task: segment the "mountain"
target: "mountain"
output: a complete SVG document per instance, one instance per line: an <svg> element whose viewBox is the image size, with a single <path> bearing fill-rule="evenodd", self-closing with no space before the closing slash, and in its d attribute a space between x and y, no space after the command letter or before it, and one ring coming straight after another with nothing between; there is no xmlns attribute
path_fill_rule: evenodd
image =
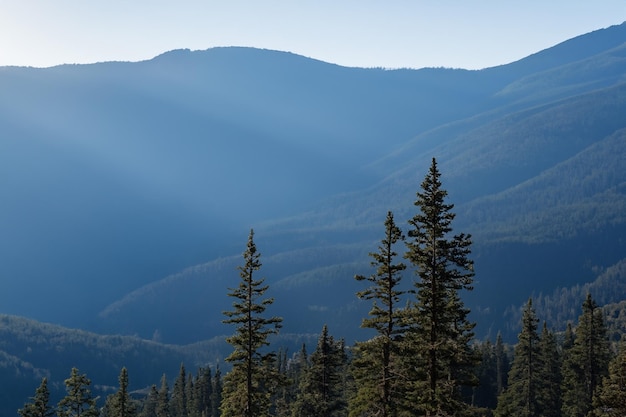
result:
<svg viewBox="0 0 626 417"><path fill-rule="evenodd" d="M284 317L284 333L314 333L327 323L331 332L350 341L367 336L357 326L370 307L354 297L360 286L352 276L370 272L368 253L376 250L387 211L392 209L400 226L414 214L414 196L433 156L438 159L444 185L457 214L454 229L473 234L477 289L466 297L482 337L505 327L505 313L533 294L593 282L599 271L624 260L626 224L626 118L626 23L577 37L514 63L478 71L444 69L396 70L346 68L282 52L244 48L217 48L204 51L172 51L145 62L61 66L43 69L0 67L0 188L4 194L0 215L0 271L5 285L0 297L3 312L104 333L123 333L170 343L186 344L230 333L220 322L230 303L225 293L238 282L237 266L250 228L254 228L276 314Z"/></svg>

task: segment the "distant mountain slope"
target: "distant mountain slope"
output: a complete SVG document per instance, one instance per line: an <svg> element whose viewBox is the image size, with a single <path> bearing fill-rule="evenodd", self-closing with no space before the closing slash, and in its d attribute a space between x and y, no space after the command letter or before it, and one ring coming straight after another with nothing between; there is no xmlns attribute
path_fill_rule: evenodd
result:
<svg viewBox="0 0 626 417"><path fill-rule="evenodd" d="M219 324L228 288L237 278L236 263L249 228L255 227L265 264L263 272L276 295L276 309L292 332L311 332L331 318L343 334L359 337L359 318L369 306L355 301L354 273L367 273L369 252L375 250L387 210L393 210L400 225L413 215L413 200L431 157L437 156L451 203L456 204L458 229L474 234L477 272L476 291L467 297L485 329L501 326L503 310L531 293L590 281L594 266L610 266L623 256L625 226L623 204L626 55L626 24L584 35L511 64L480 71L440 69L396 70L346 68L281 52L243 48L217 48L199 52L173 51L144 62L62 66L45 69L0 67L0 188L5 196L0 209L0 272L5 283L0 299L4 311L90 329L151 337L157 329L166 342L201 340L228 332Z"/></svg>

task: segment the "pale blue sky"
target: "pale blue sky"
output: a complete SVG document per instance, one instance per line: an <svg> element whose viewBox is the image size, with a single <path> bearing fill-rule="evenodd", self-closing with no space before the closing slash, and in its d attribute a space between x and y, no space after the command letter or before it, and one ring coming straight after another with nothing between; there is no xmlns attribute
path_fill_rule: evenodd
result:
<svg viewBox="0 0 626 417"><path fill-rule="evenodd" d="M218 46L249 46L287 51L346 66L397 68L439 66L476 69L511 62L580 34L626 21L626 0L530 0L518 1L496 0L389 0L385 1L353 0L288 1L284 0L231 0L225 1L189 0L0 0L0 65L49 66L65 63L89 63L105 61L136 61L148 59L166 51L179 48L202 49Z"/></svg>

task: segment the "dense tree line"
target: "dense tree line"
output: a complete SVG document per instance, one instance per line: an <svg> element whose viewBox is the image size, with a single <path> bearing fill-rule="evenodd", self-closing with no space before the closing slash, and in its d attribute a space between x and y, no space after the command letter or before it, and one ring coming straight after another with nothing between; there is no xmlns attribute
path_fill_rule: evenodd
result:
<svg viewBox="0 0 626 417"><path fill-rule="evenodd" d="M265 315L274 300L265 294L270 287L257 275L263 264L251 231L239 270L241 281L228 294L233 300L232 310L224 312L224 324L235 326L234 334L226 340L234 349L225 361L232 366L222 379L220 368L201 367L194 376L182 365L171 387L165 375L145 393L129 393L129 376L126 367L120 370L118 390L107 397L100 409L90 390L91 381L74 367L65 383L66 394L55 407L51 405L47 378L42 380L33 397L18 413L23 417L219 417L291 417L444 416L547 417L626 416L626 344L622 344L617 355L612 353L603 312L588 293L576 326L571 323L564 332L557 333L549 329L545 321L541 327L531 298L522 311L520 332L515 347L507 346L498 333L495 343L475 340L468 310L462 302L461 291L471 291L474 272L470 257L471 237L465 234L452 234L453 204L447 204L435 158L414 202L418 212L408 221L410 228L406 236L396 224L392 211L388 212L384 224L384 236L376 252L370 253L374 272L371 276L355 275L356 280L369 285L356 294L358 298L371 301L372 307L361 326L373 332L373 337L349 347L343 341L332 336L327 325L322 328L314 351L309 355L306 345L289 358L285 352L271 349L270 336L279 332L283 318ZM402 272L410 268L414 273L413 285L401 286ZM406 264L398 259L400 243L404 243Z"/></svg>

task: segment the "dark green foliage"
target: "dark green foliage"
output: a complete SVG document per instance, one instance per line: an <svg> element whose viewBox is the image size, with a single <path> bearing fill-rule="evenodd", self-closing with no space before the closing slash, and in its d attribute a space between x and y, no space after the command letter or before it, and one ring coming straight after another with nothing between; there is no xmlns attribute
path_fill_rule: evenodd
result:
<svg viewBox="0 0 626 417"><path fill-rule="evenodd" d="M200 368L197 373L193 387L193 391L192 400L188 408L190 417L210 417L213 410L212 404L213 390L213 382L210 367Z"/></svg>
<svg viewBox="0 0 626 417"><path fill-rule="evenodd" d="M169 391L169 387L167 381L166 375L163 373L161 380L160 389L159 387L157 400L156 413L157 417L169 417L170 415L169 401L170 401Z"/></svg>
<svg viewBox="0 0 626 417"><path fill-rule="evenodd" d="M69 378L65 380L66 396L59 401L57 409L57 413L58 417L98 417L99 411L96 405L96 399L92 396L90 388L91 382L84 373L80 375L77 368L72 368Z"/></svg>
<svg viewBox="0 0 626 417"><path fill-rule="evenodd" d="M212 380L211 410L210 416L215 417L220 417L220 412L219 408L222 401L222 389L223 391L221 371L218 365L215 370L215 374Z"/></svg>
<svg viewBox="0 0 626 417"><path fill-rule="evenodd" d="M553 332L549 331L544 321L539 343L540 365L539 374L540 386L538 392L538 401L542 416L547 417L559 417L561 414L561 393L560 388L562 380L561 373L561 356L558 350L556 338Z"/></svg>
<svg viewBox="0 0 626 417"><path fill-rule="evenodd" d="M235 350L225 359L234 366L224 379L223 396L221 407L222 416L226 417L235 416L250 417L264 415L269 412L271 395L278 377L275 367L275 353L264 353L260 350L269 344L267 339L271 334L276 334L281 326L282 318L276 317L267 318L262 316L267 306L273 303L273 298L261 299L268 288L263 279L255 279L254 274L261 266L260 257L253 239L255 233L251 229L246 250L243 255L245 264L239 267L241 281L238 287L230 291L228 295L234 298L233 310L224 312L227 317L223 322L236 325L235 334L226 339Z"/></svg>
<svg viewBox="0 0 626 417"><path fill-rule="evenodd" d="M405 238L395 223L392 212L388 212L385 222L385 236L379 247L379 252L369 254L373 259L371 265L376 268L376 273L369 277L358 275L354 277L360 281L366 280L372 283L370 287L357 293L358 297L374 301L368 317L363 320L361 327L376 330L377 336L372 340L357 344L357 353L353 372L357 392L350 405L352 414L359 415L365 411L385 417L396 414L403 396L402 389L404 371L400 369L400 346L404 332L403 311L398 306L405 291L400 290L401 272L407 268L403 263L393 263L397 254L394 249L394 245Z"/></svg>
<svg viewBox="0 0 626 417"><path fill-rule="evenodd" d="M128 370L124 367L121 371L118 379L119 385L118 391L108 397L105 405L107 417L133 417L137 415L137 406L130 396L128 390Z"/></svg>
<svg viewBox="0 0 626 417"><path fill-rule="evenodd" d="M47 378L42 378L41 385L35 390L35 395L31 398L32 402L25 404L23 409L17 410L21 417L51 417L55 412L53 408L50 404L50 393L47 384Z"/></svg>
<svg viewBox="0 0 626 417"><path fill-rule="evenodd" d="M572 347L568 350L563 364L562 407L562 417L584 417L592 408L592 401L597 388L608 372L608 364L610 360L610 352L603 313L589 293L582 307L582 313L578 321L578 325L575 330L575 338Z"/></svg>
<svg viewBox="0 0 626 417"><path fill-rule="evenodd" d="M590 415L593 417L621 417L626 416L626 343L624 338L620 343L619 351L615 358L610 362L608 376L604 378L601 385L595 392L593 402L593 410Z"/></svg>
<svg viewBox="0 0 626 417"><path fill-rule="evenodd" d="M508 387L499 397L495 412L498 417L534 417L541 413L538 395L541 384L541 369L542 365L539 338L537 331L538 320L532 305L533 300L529 299L523 312L522 319L522 328L518 338L518 342L514 350L514 356L508 378Z"/></svg>
<svg viewBox="0 0 626 417"><path fill-rule="evenodd" d="M187 408L188 404L187 375L184 364L181 364L177 378L175 379L169 403L169 412L172 417L188 417L188 412Z"/></svg>
<svg viewBox="0 0 626 417"><path fill-rule="evenodd" d="M410 310L409 324L411 328L407 336L407 347L414 351L409 356L414 362L405 369L416 369L411 389L406 398L411 407L415 407L417 413L428 416L439 415L458 415L469 408L461 399L461 387L475 382L473 371L477 361L469 345L473 336L473 324L468 319L469 310L465 308L459 294L460 290L472 290L473 273L473 263L469 258L471 242L470 236L462 233L452 236L453 205L445 202L447 192L442 187L436 161L433 157L429 171L422 183L415 202L418 212L409 222L412 227L408 234L406 257L414 267L418 278L416 284L417 300Z"/></svg>
<svg viewBox="0 0 626 417"><path fill-rule="evenodd" d="M310 366L306 368L300 381L297 398L292 408L292 417L337 417L347 415L346 408L344 377L347 368L345 351L342 341L337 342L329 335L327 326L324 326L315 351L310 355Z"/></svg>
<svg viewBox="0 0 626 417"><path fill-rule="evenodd" d="M150 388L150 389L144 401L143 400L143 404L140 414L139 412L139 417L158 417L157 413L158 397L158 391L154 383Z"/></svg>

